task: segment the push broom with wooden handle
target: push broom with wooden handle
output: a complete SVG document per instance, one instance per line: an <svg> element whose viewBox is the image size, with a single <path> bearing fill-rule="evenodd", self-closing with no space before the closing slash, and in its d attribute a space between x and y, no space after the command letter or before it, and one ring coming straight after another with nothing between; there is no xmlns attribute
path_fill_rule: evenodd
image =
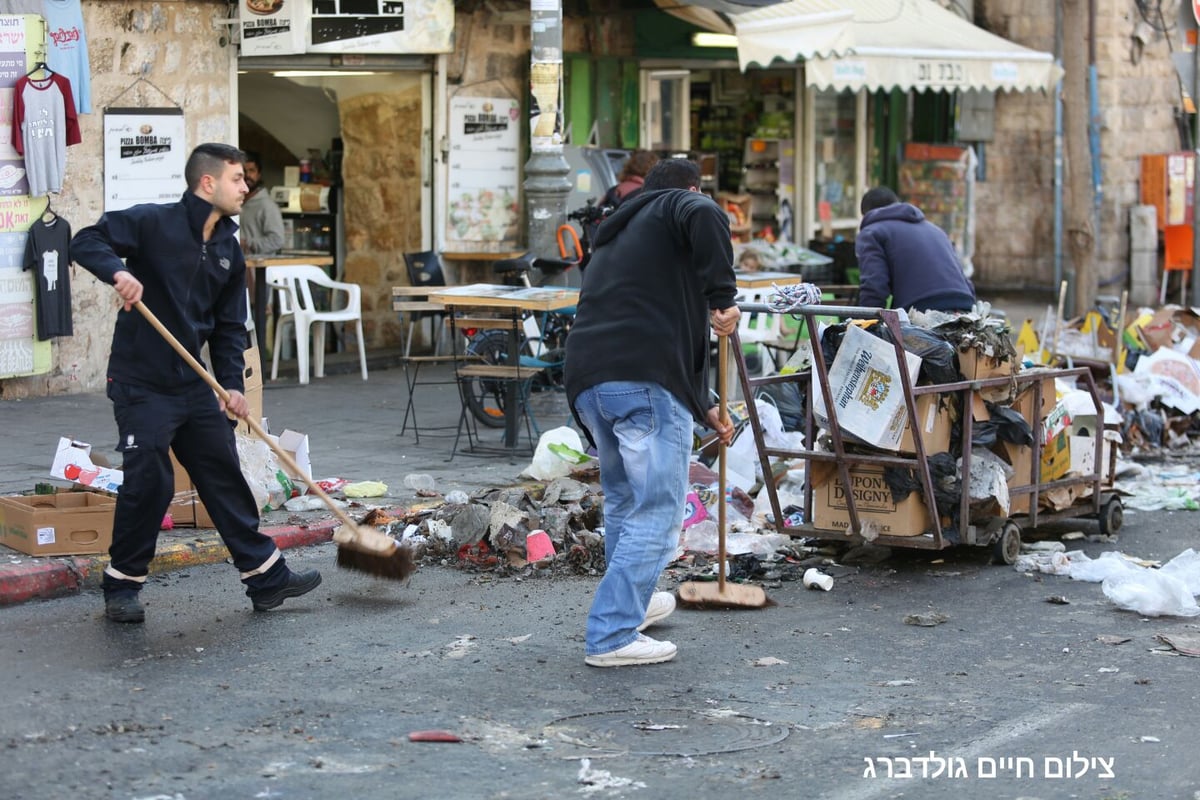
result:
<svg viewBox="0 0 1200 800"><path fill-rule="evenodd" d="M718 494L718 583L689 581L679 585L677 592L679 600L684 606L698 608L762 608L772 604L761 586L730 583L726 582L726 523L727 447L722 440L719 444ZM718 377L718 396L720 420L724 423L728 421L727 404L727 384L729 339L728 335L719 335Z"/></svg>
<svg viewBox="0 0 1200 800"><path fill-rule="evenodd" d="M395 539L379 531L359 527L352 518L331 499L317 483L301 470L291 455L266 433L259 422L250 416L244 419L253 434L266 443L290 473L302 476L310 491L319 497L343 525L334 532L334 541L338 544L337 561L338 566L393 580L404 580L415 570L415 562L410 548L400 546ZM172 347L208 384L224 403L229 401L229 393L186 349L155 315L140 300L132 304Z"/></svg>

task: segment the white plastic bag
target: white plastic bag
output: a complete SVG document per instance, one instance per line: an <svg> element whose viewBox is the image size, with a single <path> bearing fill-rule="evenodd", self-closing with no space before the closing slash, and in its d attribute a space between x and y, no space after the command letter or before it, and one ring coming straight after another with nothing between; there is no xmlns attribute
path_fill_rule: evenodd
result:
<svg viewBox="0 0 1200 800"><path fill-rule="evenodd" d="M1200 554L1190 547L1181 553L1166 564L1161 567L1161 572L1172 576L1181 581L1189 592L1193 595L1200 595Z"/></svg>
<svg viewBox="0 0 1200 800"><path fill-rule="evenodd" d="M251 490L258 508L264 510L280 508L289 497L278 477L281 470L274 454L266 443L260 439L241 436L236 436L236 444L242 473Z"/></svg>
<svg viewBox="0 0 1200 800"><path fill-rule="evenodd" d="M564 445L574 451L582 453L586 450L577 432L571 428L565 426L546 431L541 434L530 465L521 473L536 480L551 480L569 475L572 469L576 465L557 454L551 449L550 444Z"/></svg>
<svg viewBox="0 0 1200 800"><path fill-rule="evenodd" d="M1103 593L1119 607L1152 617L1166 615L1191 617L1200 615L1200 608L1184 583L1172 575L1154 569L1139 568L1115 574L1105 579L1102 584Z"/></svg>
<svg viewBox="0 0 1200 800"><path fill-rule="evenodd" d="M1090 582L1101 582L1110 577L1139 569L1137 565L1127 559L1122 553L1114 551L1104 552L1096 559L1092 559L1081 551L1073 551L1068 554L1070 561L1069 577L1075 580Z"/></svg>

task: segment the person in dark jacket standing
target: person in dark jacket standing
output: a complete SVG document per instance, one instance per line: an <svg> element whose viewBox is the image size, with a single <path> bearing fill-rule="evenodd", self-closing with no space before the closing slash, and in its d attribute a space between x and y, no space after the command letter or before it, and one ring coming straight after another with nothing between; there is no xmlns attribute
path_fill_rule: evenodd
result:
<svg viewBox="0 0 1200 800"><path fill-rule="evenodd" d="M734 429L712 404L708 387L710 327L720 334L733 333L739 318L728 216L712 199L699 192L700 172L694 161L666 158L649 171L642 192L626 201L600 228L593 264L584 277L576 318L567 341L565 384L572 412L598 450L604 502L606 572L597 589L587 620L585 663L599 667L657 663L675 658L677 646L639 633L673 612L673 594L653 591L658 578L675 553L682 521L692 446L693 419L705 422L728 444Z"/></svg>
<svg viewBox="0 0 1200 800"><path fill-rule="evenodd" d="M854 244L860 271L859 305L869 307L884 307L890 295L892 308L947 311L970 311L976 300L973 286L964 274L954 246L945 232L925 218L921 210L910 204L901 202L889 187L875 187L866 192L861 201L862 222Z"/></svg>
<svg viewBox="0 0 1200 800"><path fill-rule="evenodd" d="M313 589L322 581L319 571L293 573L271 538L260 532L257 502L241 472L230 414L245 418L249 409L243 393L244 350L247 346L245 264L232 217L240 212L247 189L244 179L244 153L233 146L210 143L197 146L184 167L188 190L178 203L140 205L104 214L97 223L78 232L71 243L72 258L101 280L114 286L124 305L118 312L107 374L107 394L113 402L125 477L117 500L110 560L102 579L107 618L116 622L143 623L144 609L138 598L154 554L161 522L173 496L174 484L170 448L190 475L241 576L254 609L262 612ZM221 402L210 388L132 306L141 300L197 360L207 342L214 376L229 393L228 404Z"/></svg>

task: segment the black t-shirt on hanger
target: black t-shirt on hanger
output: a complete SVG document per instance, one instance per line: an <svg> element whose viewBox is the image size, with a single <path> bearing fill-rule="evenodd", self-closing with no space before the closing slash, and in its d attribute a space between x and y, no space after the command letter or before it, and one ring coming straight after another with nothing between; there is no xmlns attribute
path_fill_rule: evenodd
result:
<svg viewBox="0 0 1200 800"><path fill-rule="evenodd" d="M34 270L37 338L42 341L58 336L73 336L73 327L69 268L70 264L69 247L71 232L69 222L54 214L47 222L44 215L29 228L23 269Z"/></svg>

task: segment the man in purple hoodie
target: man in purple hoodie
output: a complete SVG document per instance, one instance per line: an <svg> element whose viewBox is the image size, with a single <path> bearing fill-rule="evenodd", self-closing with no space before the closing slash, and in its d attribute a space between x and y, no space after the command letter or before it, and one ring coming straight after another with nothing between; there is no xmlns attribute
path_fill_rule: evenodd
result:
<svg viewBox="0 0 1200 800"><path fill-rule="evenodd" d="M876 187L866 191L861 201L862 219L855 246L860 272L859 304L866 307L884 307L890 295L892 308L947 311L970 311L976 300L973 286L964 274L954 246L945 232L925 218L921 210L909 203L902 203L890 188Z"/></svg>

